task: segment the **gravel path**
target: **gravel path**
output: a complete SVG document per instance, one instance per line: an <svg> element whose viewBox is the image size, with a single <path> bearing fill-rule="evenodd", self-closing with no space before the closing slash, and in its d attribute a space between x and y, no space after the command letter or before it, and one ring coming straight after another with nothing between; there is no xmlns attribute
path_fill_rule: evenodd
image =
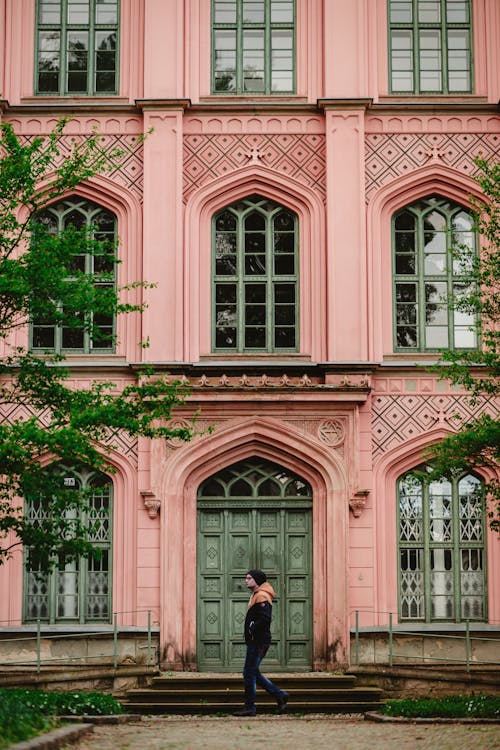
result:
<svg viewBox="0 0 500 750"><path fill-rule="evenodd" d="M322 717L263 717L244 719L230 717L187 717L145 718L131 724L110 726L96 726L94 733L66 748L70 750L252 750L256 748L275 750L378 750L500 750L500 725L452 725L376 724L362 719Z"/></svg>

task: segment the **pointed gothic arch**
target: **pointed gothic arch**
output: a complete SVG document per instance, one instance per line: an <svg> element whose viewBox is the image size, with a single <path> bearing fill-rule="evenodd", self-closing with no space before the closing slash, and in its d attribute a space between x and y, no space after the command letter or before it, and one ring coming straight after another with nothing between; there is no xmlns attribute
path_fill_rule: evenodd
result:
<svg viewBox="0 0 500 750"><path fill-rule="evenodd" d="M326 347L324 326L320 322L325 319L325 275L322 269L326 268L326 251L324 206L319 193L292 178L283 176L259 164L252 164L200 187L190 198L185 208L185 244L186 250L185 297L185 359L194 360L211 353L210 316L208 312L211 306L211 218L216 212L242 198L255 194L263 196L291 210L298 216L299 257L300 321L301 340L299 346L300 353L315 360L324 359Z"/></svg>
<svg viewBox="0 0 500 750"><path fill-rule="evenodd" d="M233 421L177 450L167 463L161 485L161 536L162 540L160 605L163 630L161 637L166 667L196 668L196 514L198 486L206 479L224 467L252 456L274 462L292 471L310 484L313 492L313 564L314 576L313 607L313 668L324 669L346 663L349 649L346 569L349 514L347 478L343 468L332 451L315 439L305 435L290 425L271 418L252 417L248 419ZM182 610L189 615L183 618L173 617L172 613Z"/></svg>
<svg viewBox="0 0 500 750"><path fill-rule="evenodd" d="M369 339L372 343L372 350L368 355L377 361L393 351L392 334L393 329L392 300L392 261L391 220L394 213L410 203L431 195L439 195L467 208L470 195L480 200L485 200L474 179L436 161L431 161L429 164L397 178L377 191L367 207L367 219L369 244L368 251L368 269L370 308L372 312L369 317L371 329Z"/></svg>

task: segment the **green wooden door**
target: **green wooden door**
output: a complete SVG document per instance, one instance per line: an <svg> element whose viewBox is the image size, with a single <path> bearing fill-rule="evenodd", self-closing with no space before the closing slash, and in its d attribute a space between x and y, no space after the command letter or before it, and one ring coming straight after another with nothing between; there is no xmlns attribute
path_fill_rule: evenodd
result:
<svg viewBox="0 0 500 750"><path fill-rule="evenodd" d="M267 669L307 670L311 668L312 605L311 588L312 569L311 550L312 494L310 486L304 480L279 466L265 461L255 459L241 462L225 469L204 482L198 491L198 666L200 670L231 671L241 670L245 654L243 627L249 597L244 578L248 568L264 569L277 594L273 607L272 644L266 657Z"/></svg>

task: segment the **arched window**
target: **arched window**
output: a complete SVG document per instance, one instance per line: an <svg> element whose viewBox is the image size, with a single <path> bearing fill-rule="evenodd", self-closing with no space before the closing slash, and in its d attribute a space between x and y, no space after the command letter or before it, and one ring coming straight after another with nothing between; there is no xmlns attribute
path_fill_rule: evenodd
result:
<svg viewBox="0 0 500 750"><path fill-rule="evenodd" d="M443 348L469 349L478 346L474 329L475 320L472 315L451 309L448 301L470 291L463 273L463 269L449 251L452 244L466 245L475 252L476 242L471 215L462 207L444 198L433 196L418 201L397 212L393 217L394 345L397 351L431 351Z"/></svg>
<svg viewBox="0 0 500 750"><path fill-rule="evenodd" d="M88 538L92 545L100 550L100 556L94 555L71 560L59 559L52 565L43 550L31 550L31 554L26 556L24 594L24 621L38 620L48 623L58 623L69 622L78 623L109 622L111 617L112 562L112 482L106 475L83 468L76 470L57 466L56 470L61 473L61 480L66 487L88 490L87 508L81 511L81 520L89 529ZM47 509L43 498L26 500L26 512L32 522L42 522Z"/></svg>
<svg viewBox="0 0 500 750"><path fill-rule="evenodd" d="M425 477L425 466L420 471L406 474L398 480L399 591L399 620L420 620L425 622L479 620L486 620L485 551L485 524L480 480L471 473L449 481L443 478L437 481L428 481Z"/></svg>
<svg viewBox="0 0 500 750"><path fill-rule="evenodd" d="M95 353L112 351L115 327L114 316L100 313L92 315L92 334L88 325L74 326L55 325L53 320L41 319L33 319L31 329L31 349L41 351ZM57 233L69 227L80 229L87 228L96 240L116 243L116 218L111 212L88 200L78 197L72 197L44 209L39 215L39 220L47 226L50 232ZM95 274L95 284L103 290L115 286L115 265L110 253L98 254L90 252L74 255L73 271L88 274Z"/></svg>
<svg viewBox="0 0 500 750"><path fill-rule="evenodd" d="M243 352L258 351L262 352L293 351L298 350L298 277L297 216L282 206L260 196L254 195L231 205L215 215L213 221L213 347L214 351Z"/></svg>

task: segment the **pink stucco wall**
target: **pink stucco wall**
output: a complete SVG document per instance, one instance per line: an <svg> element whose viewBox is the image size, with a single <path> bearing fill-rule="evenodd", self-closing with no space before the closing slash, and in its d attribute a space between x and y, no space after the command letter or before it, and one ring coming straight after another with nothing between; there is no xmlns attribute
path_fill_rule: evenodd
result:
<svg viewBox="0 0 500 750"><path fill-rule="evenodd" d="M155 288L131 293L134 302L143 294L145 313L119 319L119 348L106 362L92 359L95 376L125 382L133 376L126 366L144 360L185 372L192 385L191 403L176 416L181 419L200 408L200 424L218 428L185 446L125 442L115 454L114 605L122 624L145 625L147 608L161 625L167 663L196 665L196 488L208 475L249 454L269 458L303 475L313 485L314 664L319 669L348 659L348 629L358 608L363 625L383 625L397 608L396 477L419 462L423 448L453 428L445 410L460 407L464 397L415 366L416 356L392 354L391 215L401 206L435 192L466 205L470 194L477 195L473 159L479 153L498 157L500 150L500 4L495 0L474 0L474 95L453 97L396 97L388 95L386 0L297 0L297 94L249 99L210 95L210 0L121 0L120 94L115 97L36 97L33 90L35 0L0 0L0 69L2 116L22 136L47 133L61 114L72 113L66 137L83 137L97 125L106 142L123 148L127 156L118 170L79 186L78 193L102 204L117 214L121 258L119 284L142 278L156 283ZM254 380L252 392L246 391L224 357L213 356L210 349L211 217L221 207L256 192L291 208L299 217L301 352L284 360L279 372L272 357L253 357L248 376ZM18 552L0 571L0 622L21 620L22 555ZM500 550L498 536L488 535L489 622L500 624ZM325 443L318 428L330 419L344 432L337 445ZM89 358L72 356L73 377L81 383L89 376ZM401 416L391 422L386 411L393 403ZM279 378L289 370L290 384L280 387ZM433 419L419 416L425 403ZM142 146L136 138L153 129ZM305 372L311 379L310 386L299 382ZM243 373L248 358L238 357ZM149 349L138 346L149 336Z"/></svg>

